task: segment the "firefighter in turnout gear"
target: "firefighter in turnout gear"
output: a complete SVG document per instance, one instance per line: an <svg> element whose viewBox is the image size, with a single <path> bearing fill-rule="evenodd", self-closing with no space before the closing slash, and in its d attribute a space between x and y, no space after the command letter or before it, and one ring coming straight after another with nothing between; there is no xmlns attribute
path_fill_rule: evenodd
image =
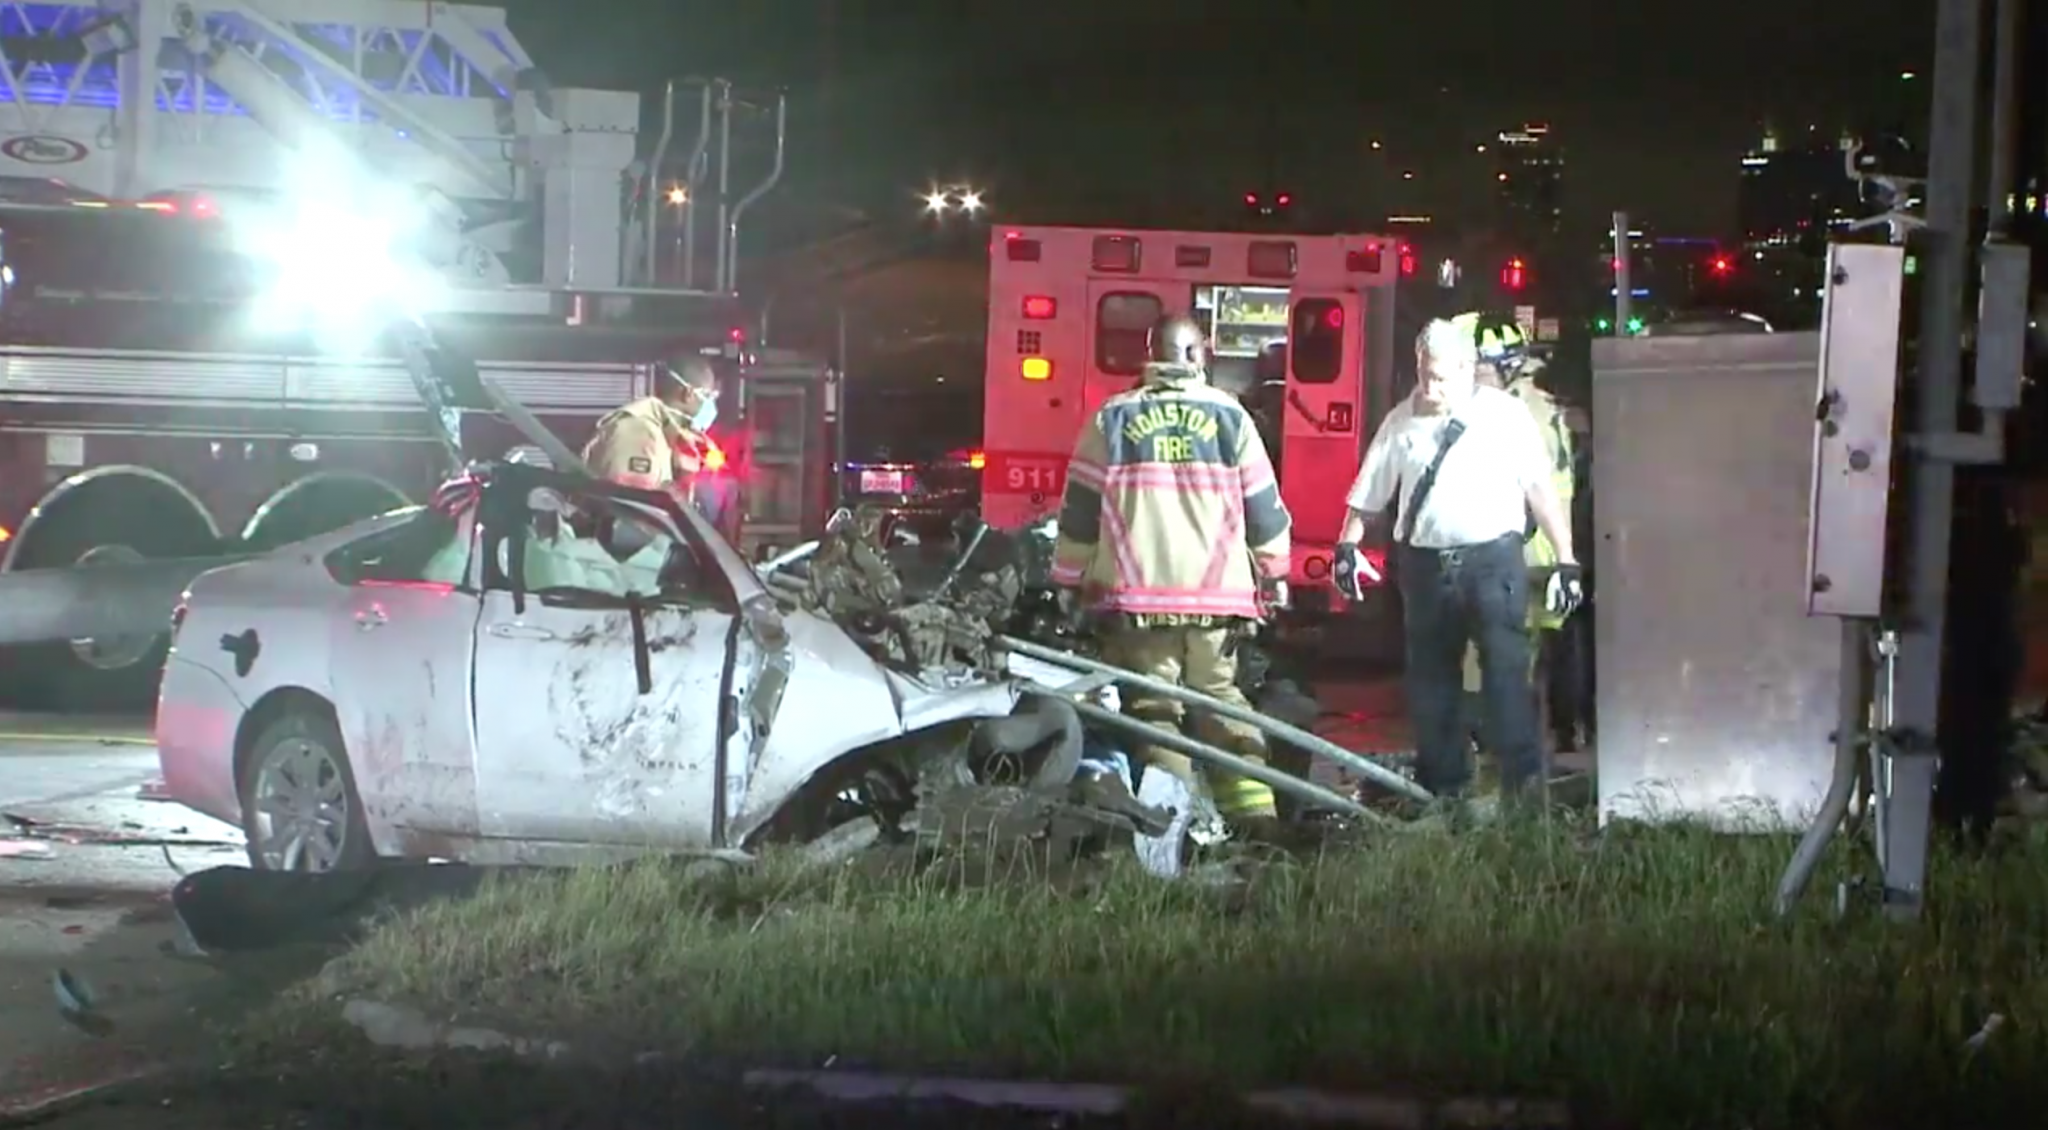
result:
<svg viewBox="0 0 2048 1130"><path fill-rule="evenodd" d="M1139 386L1111 397L1089 418L1072 456L1059 520L1052 579L1079 592L1079 603L1101 621L1104 661L1249 709L1236 680L1236 649L1272 604L1284 604L1291 549L1291 527L1266 446L1250 413L1237 400L1207 382L1207 334L1193 318L1176 314L1164 316L1149 332L1149 360ZM1277 817L1275 794L1263 783L1211 771L1198 776L1188 756L1148 746L1137 751L1144 760L1199 789L1205 780L1220 816L1241 828L1257 827ZM1263 765L1267 746L1260 730L1233 720L1200 715L1204 741ZM1146 722L1179 729L1185 713L1178 701L1132 692L1125 699L1126 712Z"/></svg>
<svg viewBox="0 0 2048 1130"><path fill-rule="evenodd" d="M1479 360L1478 380L1513 395L1529 412L1543 440L1552 486L1563 508L1571 510L1575 485L1575 456L1573 440L1564 415L1554 398L1536 383L1543 362L1531 355L1526 338L1514 320L1474 313ZM1545 601L1546 586L1558 563L1558 552L1532 519L1525 533L1524 559L1529 571L1529 626L1531 634L1532 681L1545 650L1543 644L1562 628L1569 614L1554 610ZM1476 646L1468 646L1465 657L1463 683L1477 735L1482 673Z"/></svg>
<svg viewBox="0 0 2048 1130"><path fill-rule="evenodd" d="M687 492L692 478L703 469L705 456L712 447L706 433L717 417L718 375L708 359L688 356L675 364L657 366L655 394L626 404L601 419L581 456L594 476L622 485L648 490L676 486Z"/></svg>

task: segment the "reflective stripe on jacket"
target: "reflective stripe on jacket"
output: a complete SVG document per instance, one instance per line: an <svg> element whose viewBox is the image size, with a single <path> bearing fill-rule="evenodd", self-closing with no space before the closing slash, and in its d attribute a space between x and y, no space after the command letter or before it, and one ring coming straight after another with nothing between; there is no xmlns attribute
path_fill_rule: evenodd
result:
<svg viewBox="0 0 2048 1130"><path fill-rule="evenodd" d="M1267 451L1251 415L1236 399L1208 385L1197 372L1180 366L1150 365L1140 386L1106 400L1082 431L1067 476L1053 570L1055 582L1099 593L1095 608L1141 615L1170 613L1258 618L1258 576L1285 578L1290 568L1290 522Z"/></svg>
<svg viewBox="0 0 2048 1130"><path fill-rule="evenodd" d="M1523 379L1508 389L1528 408L1544 440L1553 486L1563 513L1570 516L1575 486L1573 444L1565 417L1553 397L1530 380ZM1558 553L1546 534L1534 529L1525 544L1525 560L1532 571L1544 574L1558 563ZM1539 629L1553 630L1562 626L1563 618L1550 614L1542 603L1543 592L1540 585L1531 585L1532 624Z"/></svg>

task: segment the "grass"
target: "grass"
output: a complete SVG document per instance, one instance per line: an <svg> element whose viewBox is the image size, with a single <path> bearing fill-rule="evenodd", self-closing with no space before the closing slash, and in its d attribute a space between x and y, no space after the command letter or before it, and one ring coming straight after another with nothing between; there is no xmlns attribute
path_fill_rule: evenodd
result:
<svg viewBox="0 0 2048 1130"><path fill-rule="evenodd" d="M1899 927L1866 912L1834 919L1831 875L1821 876L1799 921L1779 924L1765 909L1791 843L1670 828L1594 836L1562 824L1453 834L1393 833L1304 862L1264 867L1236 894L1152 880L1122 865L1060 877L1010 857L806 870L774 858L741 872L652 863L496 884L470 902L435 906L385 926L287 1008L329 1015L337 989L531 1034L744 1059L1065 1078L1235 1086L1310 1084L1438 1093L1564 1097L1601 1120L1629 1126L2020 1125L2034 1122L2048 1093L2047 841L2024 839L1986 860L1938 859L1927 919ZM1978 1053L1964 1046L1994 1012L2006 1020Z"/></svg>

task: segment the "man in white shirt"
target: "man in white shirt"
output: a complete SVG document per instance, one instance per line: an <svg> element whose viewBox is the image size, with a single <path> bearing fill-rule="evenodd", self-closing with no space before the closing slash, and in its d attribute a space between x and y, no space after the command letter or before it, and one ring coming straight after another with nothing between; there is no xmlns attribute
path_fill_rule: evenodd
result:
<svg viewBox="0 0 2048 1130"><path fill-rule="evenodd" d="M1498 746L1504 793L1511 797L1540 790L1547 774L1530 680L1529 575L1522 555L1530 518L1556 550L1559 563L1543 597L1552 613L1568 613L1582 595L1569 518L1553 484L1547 450L1528 410L1510 393L1477 384L1476 317L1431 322L1417 339L1417 387L1381 421L1350 492L1334 570L1339 589L1361 599L1360 574L1372 570L1357 548L1368 519L1396 508L1391 566L1404 603L1408 709L1417 739L1417 782L1442 797L1455 797L1469 786L1472 771L1466 730L1462 722L1462 660L1468 640L1477 646L1482 673L1486 729Z"/></svg>

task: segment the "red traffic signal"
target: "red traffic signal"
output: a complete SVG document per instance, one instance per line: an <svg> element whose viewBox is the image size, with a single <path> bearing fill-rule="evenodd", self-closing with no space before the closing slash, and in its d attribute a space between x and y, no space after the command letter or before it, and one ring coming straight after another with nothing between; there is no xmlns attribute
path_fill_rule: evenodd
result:
<svg viewBox="0 0 2048 1130"><path fill-rule="evenodd" d="M1519 291L1525 288L1527 271L1524 261L1518 257L1509 260L1502 270L1500 276L1502 285L1508 290Z"/></svg>
<svg viewBox="0 0 2048 1130"><path fill-rule="evenodd" d="M1709 268L1712 274L1719 276L1731 273L1733 266L1732 262L1727 256L1716 256L1709 262Z"/></svg>

